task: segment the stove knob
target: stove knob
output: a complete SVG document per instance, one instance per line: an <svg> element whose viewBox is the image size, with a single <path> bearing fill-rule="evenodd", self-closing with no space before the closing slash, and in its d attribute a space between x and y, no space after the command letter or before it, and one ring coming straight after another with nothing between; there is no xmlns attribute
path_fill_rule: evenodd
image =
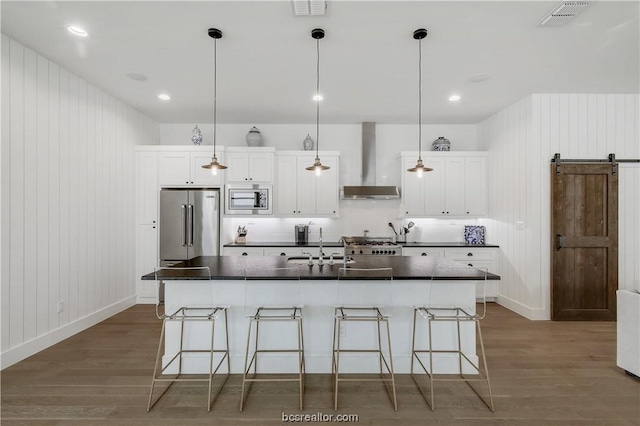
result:
<svg viewBox="0 0 640 426"><path fill-rule="evenodd" d="M355 254L355 250L351 250L351 254Z"/></svg>
<svg viewBox="0 0 640 426"><path fill-rule="evenodd" d="M383 254L387 254L387 250L383 250L382 253Z"/></svg>
<svg viewBox="0 0 640 426"><path fill-rule="evenodd" d="M360 249L359 254L363 254L363 250L361 250Z"/></svg>
<svg viewBox="0 0 640 426"><path fill-rule="evenodd" d="M391 254L395 255L397 253L395 252L397 251L393 250L392 249Z"/></svg>

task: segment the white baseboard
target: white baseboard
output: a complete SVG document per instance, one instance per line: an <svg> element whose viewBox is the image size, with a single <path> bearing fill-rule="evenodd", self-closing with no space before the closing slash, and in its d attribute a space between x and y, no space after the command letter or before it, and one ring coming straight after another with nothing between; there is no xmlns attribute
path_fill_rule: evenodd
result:
<svg viewBox="0 0 640 426"><path fill-rule="evenodd" d="M537 309L531 308L504 296L498 294L497 303L518 314L528 319L533 320L550 320L550 311L546 309Z"/></svg>
<svg viewBox="0 0 640 426"><path fill-rule="evenodd" d="M76 320L57 329L3 352L0 356L0 369L4 369L72 336L136 304L136 296L134 295L99 310L82 318Z"/></svg>

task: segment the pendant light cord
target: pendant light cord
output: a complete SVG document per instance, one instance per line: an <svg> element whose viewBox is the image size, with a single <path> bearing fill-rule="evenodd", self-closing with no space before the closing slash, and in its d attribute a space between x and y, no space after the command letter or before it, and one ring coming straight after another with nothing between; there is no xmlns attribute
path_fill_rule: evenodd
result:
<svg viewBox="0 0 640 426"><path fill-rule="evenodd" d="M318 158L319 142L319 114L320 100L318 98L316 108L316 158ZM319 43L319 39L316 39L317 49L317 65L316 69L317 73L316 96L320 95L319 89L320 71L320 60Z"/></svg>
<svg viewBox="0 0 640 426"><path fill-rule="evenodd" d="M422 50L421 46L422 42L422 39L419 39L419 160L421 161L421 153L422 131Z"/></svg>
<svg viewBox="0 0 640 426"><path fill-rule="evenodd" d="M214 62L213 85L213 156L216 157L216 138L217 108L217 48L216 50L217 44L217 40L215 37L214 39L213 58Z"/></svg>

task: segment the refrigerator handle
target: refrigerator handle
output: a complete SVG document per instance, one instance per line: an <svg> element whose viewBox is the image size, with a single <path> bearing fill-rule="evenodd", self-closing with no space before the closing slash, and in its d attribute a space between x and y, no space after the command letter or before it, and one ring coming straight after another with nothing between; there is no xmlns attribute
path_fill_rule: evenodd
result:
<svg viewBox="0 0 640 426"><path fill-rule="evenodd" d="M187 246L186 233L187 222L186 215L186 208L187 208L186 204L182 204L181 206L182 218L182 236L181 240L182 242L181 246Z"/></svg>
<svg viewBox="0 0 640 426"><path fill-rule="evenodd" d="M187 215L188 237L188 245L189 247L193 247L194 226L194 218L193 205L188 203L187 208L188 217Z"/></svg>

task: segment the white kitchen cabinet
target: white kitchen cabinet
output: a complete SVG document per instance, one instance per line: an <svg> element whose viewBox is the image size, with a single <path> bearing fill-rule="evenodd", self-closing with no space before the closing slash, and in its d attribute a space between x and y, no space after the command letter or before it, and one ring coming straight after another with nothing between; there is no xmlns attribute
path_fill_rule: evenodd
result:
<svg viewBox="0 0 640 426"><path fill-rule="evenodd" d="M224 247L223 250L224 256L264 256L264 249L259 247Z"/></svg>
<svg viewBox="0 0 640 426"><path fill-rule="evenodd" d="M302 248L296 247L268 247L264 249L264 256L275 256L292 257L302 256L303 251L306 251Z"/></svg>
<svg viewBox="0 0 640 426"><path fill-rule="evenodd" d="M223 182L225 171L220 171L215 175L208 169L201 168L210 162L213 154L212 148L204 147L196 147L190 150L184 150L162 149L160 146L158 154L158 172L160 186L221 186ZM224 165L224 157L221 151L216 150L216 155L220 163Z"/></svg>
<svg viewBox="0 0 640 426"><path fill-rule="evenodd" d="M418 256L441 257L458 262L468 266L479 268L486 268L488 272L500 275L498 256L498 248L489 247L477 248L458 247L452 248L448 247L444 248L440 247L403 247L402 252L403 256ZM497 285L498 281L488 281L486 283L485 293L488 300L493 301L497 298ZM479 292L476 297L482 297Z"/></svg>
<svg viewBox="0 0 640 426"><path fill-rule="evenodd" d="M444 248L435 248L413 247L403 247L402 252L402 256L417 256L440 257L444 257Z"/></svg>
<svg viewBox="0 0 640 426"><path fill-rule="evenodd" d="M416 217L451 217L482 216L486 215L486 152L432 152L422 156L424 165L434 170L426 173L420 179L415 172L408 172L407 169L414 166L418 153L402 152L402 199L404 215Z"/></svg>
<svg viewBox="0 0 640 426"><path fill-rule="evenodd" d="M136 174L137 178L136 187L137 210L136 215L138 224L156 224L158 220L158 168L157 161L158 157L157 152L151 151L141 151L137 153L136 166L137 167Z"/></svg>
<svg viewBox="0 0 640 426"><path fill-rule="evenodd" d="M158 229L156 225L152 224L146 224L144 225L138 225L136 234L137 248L136 253L137 303L155 303L156 297L156 281L140 280L141 276L153 271L158 265L158 254L159 250L158 241Z"/></svg>
<svg viewBox="0 0 640 426"><path fill-rule="evenodd" d="M321 162L331 168L318 175L305 169L314 162L315 155L296 151L278 152L276 164L277 170L276 174L275 195L276 214L283 216L302 216L306 217L313 216L334 217L338 215L339 192L338 182L339 170L339 153L333 152L320 152Z"/></svg>
<svg viewBox="0 0 640 426"><path fill-rule="evenodd" d="M472 267L481 268L486 268L488 272L500 275L498 255L498 248L445 248L445 258L465 264ZM498 281L487 280L486 285L485 292L488 300L495 300L497 297L497 289Z"/></svg>
<svg viewBox="0 0 640 426"><path fill-rule="evenodd" d="M280 256L293 257L308 256L304 253L311 253L312 256L317 257L319 256L319 246L308 247L274 246L267 246L265 247L224 247L223 250L225 256ZM323 247L323 256L328 261L329 257L332 253L336 253L335 256L342 256L344 252L343 247Z"/></svg>
<svg viewBox="0 0 640 426"><path fill-rule="evenodd" d="M275 150L272 148L237 148L233 147L227 149L225 158L227 162L226 179L226 183L246 183L250 182L263 183L271 183L273 180L274 154Z"/></svg>
<svg viewBox="0 0 640 426"><path fill-rule="evenodd" d="M482 157L465 157L465 192L466 214L477 216L485 216L487 213L487 194L486 171L486 158Z"/></svg>

